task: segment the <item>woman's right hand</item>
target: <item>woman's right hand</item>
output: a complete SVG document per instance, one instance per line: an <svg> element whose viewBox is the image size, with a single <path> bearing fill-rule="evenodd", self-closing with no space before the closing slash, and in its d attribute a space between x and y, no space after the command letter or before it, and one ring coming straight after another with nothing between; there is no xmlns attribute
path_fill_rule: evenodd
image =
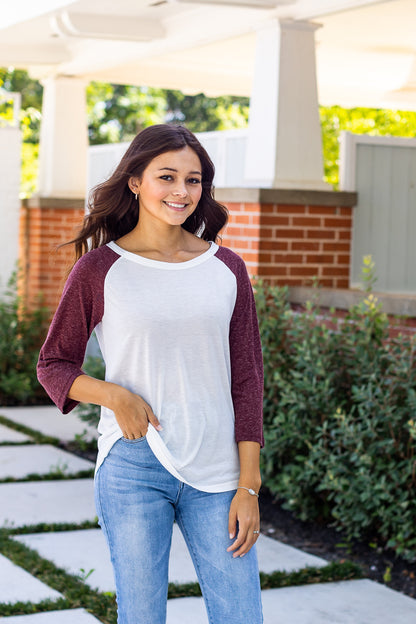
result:
<svg viewBox="0 0 416 624"><path fill-rule="evenodd" d="M117 421L122 431L124 437L128 439L136 439L145 436L147 432L149 423L150 423L159 431L163 430L150 405L141 397L118 385L112 399L110 407L114 413Z"/></svg>
<svg viewBox="0 0 416 624"><path fill-rule="evenodd" d="M75 400L98 405L102 405L112 410L125 438L134 439L142 437L146 435L148 428L149 422L159 431L163 430L151 407L138 395L133 393L117 384L101 380L82 374L75 379L68 393L68 397Z"/></svg>

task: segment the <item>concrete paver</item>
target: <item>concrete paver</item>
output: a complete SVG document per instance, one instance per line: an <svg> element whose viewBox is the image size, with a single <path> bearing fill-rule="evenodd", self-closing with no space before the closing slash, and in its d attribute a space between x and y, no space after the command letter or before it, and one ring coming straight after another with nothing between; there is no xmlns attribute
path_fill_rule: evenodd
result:
<svg viewBox="0 0 416 624"><path fill-rule="evenodd" d="M20 432L14 430L4 425L0 424L0 442L3 443L15 442L17 443L30 441L31 439L30 437Z"/></svg>
<svg viewBox="0 0 416 624"><path fill-rule="evenodd" d="M39 602L43 600L50 599L56 600L62 596L61 594L46 585L18 566L2 555L0 555L0 603L8 603L12 604L18 601L26 601Z"/></svg>
<svg viewBox="0 0 416 624"><path fill-rule="evenodd" d="M86 581L92 588L97 588L101 591L115 591L115 587L110 558L104 536L99 528L90 530L21 535L13 538L35 550L44 558L78 576L83 569L85 573L93 571L88 577ZM261 535L257 543L259 563L261 572L270 573L277 570L282 570L290 571L313 565L320 566L326 565L326 561L285 545L265 536ZM169 581L178 584L198 581L195 570L190 556L180 530L175 523L173 534L169 570Z"/></svg>
<svg viewBox="0 0 416 624"><path fill-rule="evenodd" d="M0 527L20 527L26 525L32 525L40 523L80 523L86 521L93 521L96 516L93 488L93 479L75 479L71 480L42 481L32 482L8 483L0 484Z"/></svg>
<svg viewBox="0 0 416 624"><path fill-rule="evenodd" d="M72 574L83 577L89 574L85 582L91 587L100 591L115 591L115 586L110 557L104 536L99 529L31 534L15 536L12 538L35 550L43 558L53 562L57 566Z"/></svg>
<svg viewBox="0 0 416 624"><path fill-rule="evenodd" d="M400 624L416 624L416 601L384 586L368 580L359 580L284 588L263 591L264 624ZM93 479L78 479L0 484L0 526L19 526L48 522L79 522L95 519ZM107 547L100 529L13 536L19 541L36 550L43 557L74 574L84 577L92 570L85 583L104 591L114 591L114 581ZM14 477L35 473L49 472L51 468L71 472L93 467L93 464L47 445L0 446L0 477L13 466ZM75 415L63 415L53 407L41 408L0 408L0 413L32 428L61 439L71 440L86 427ZM0 555L0 602L27 600L38 602L46 597L55 598L60 595ZM309 566L322 566L327 563L323 560L261 535L258 544L259 566L264 573L279 570L291 571ZM2 618L6 624L92 624L99 621L82 609L68 610ZM208 624L202 597L168 600L167 624ZM171 581L179 583L196 581L194 569L179 529L175 525L173 537L169 576ZM29 449L37 449L31 454Z"/></svg>
<svg viewBox="0 0 416 624"><path fill-rule="evenodd" d="M62 414L58 408L54 406L36 406L34 407L0 407L0 414L16 423L22 424L48 436L55 437L62 441L70 441L74 440L76 435L82 435L85 429L87 432L85 440L97 439L98 435L95 427L92 427L81 421L76 414L75 410L66 415Z"/></svg>
<svg viewBox="0 0 416 624"><path fill-rule="evenodd" d="M265 615L265 624L273 624L277 622L290 622L290 624L414 624L416 620L416 601L404 595L376 582L364 579L286 588L271 590L263 592L263 603Z"/></svg>
<svg viewBox="0 0 416 624"><path fill-rule="evenodd" d="M11 477L18 479L23 478L33 473L40 474L47 474L53 472L61 472L66 475L74 474L79 471L86 470L94 468L94 463L57 448L51 445L35 445L17 446L0 446L0 479Z"/></svg>
<svg viewBox="0 0 416 624"><path fill-rule="evenodd" d="M336 583L327 583L262 591L264 624L414 624L416 620L416 601L375 582L368 580L355 580ZM209 624L202 598L180 598L168 601L168 611L167 624Z"/></svg>
<svg viewBox="0 0 416 624"><path fill-rule="evenodd" d="M11 616L3 618L5 624L95 624L100 621L83 609L73 609L71 610L63 610L40 613L29 615Z"/></svg>

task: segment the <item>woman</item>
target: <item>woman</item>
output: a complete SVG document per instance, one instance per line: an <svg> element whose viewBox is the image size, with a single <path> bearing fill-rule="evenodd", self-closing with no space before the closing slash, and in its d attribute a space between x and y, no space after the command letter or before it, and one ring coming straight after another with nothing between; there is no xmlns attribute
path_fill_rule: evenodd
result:
<svg viewBox="0 0 416 624"><path fill-rule="evenodd" d="M90 210L75 244L78 259L68 279L38 362L38 378L58 407L66 414L81 401L102 405L95 484L97 513L110 549L116 584L119 624L164 624L166 617L169 553L174 520L179 525L192 557L204 597L210 624L260 624L262 620L258 567L254 545L259 535L258 491L260 487L259 454L262 443L262 357L252 289L244 263L235 253L214 243L227 218L226 209L212 198L213 163L194 135L184 127L159 125L142 130L134 139L113 175L91 193ZM87 341L94 328L106 364L106 381L91 378L81 371Z"/></svg>

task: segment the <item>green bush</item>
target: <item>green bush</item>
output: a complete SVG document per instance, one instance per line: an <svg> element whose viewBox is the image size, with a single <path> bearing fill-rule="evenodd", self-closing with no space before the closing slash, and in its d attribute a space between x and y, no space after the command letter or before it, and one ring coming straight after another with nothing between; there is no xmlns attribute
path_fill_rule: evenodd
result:
<svg viewBox="0 0 416 624"><path fill-rule="evenodd" d="M303 519L332 521L335 526L345 531L348 538L376 539L411 560L416 557L416 384L416 340L412 337L390 338L388 320L376 298L370 292L363 296L363 300L349 310L345 319L323 317L313 302L309 302L301 313L291 310L287 288L268 287L260 283L256 287L256 299L264 353L265 375L264 415L265 421L265 447L262 454L263 482L284 505Z"/></svg>
<svg viewBox="0 0 416 624"><path fill-rule="evenodd" d="M0 299L0 406L10 405L44 403L48 400L36 377L36 365L40 348L45 336L48 311L40 302L30 310L26 308L17 293L17 277L15 273L9 281L6 292Z"/></svg>

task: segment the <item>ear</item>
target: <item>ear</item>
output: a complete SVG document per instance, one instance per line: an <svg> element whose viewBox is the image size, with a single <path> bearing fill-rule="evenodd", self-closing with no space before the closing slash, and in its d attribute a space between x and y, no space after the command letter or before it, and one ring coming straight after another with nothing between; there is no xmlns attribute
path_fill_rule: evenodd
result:
<svg viewBox="0 0 416 624"><path fill-rule="evenodd" d="M130 177L128 183L128 185L133 194L138 194L140 189L140 181L138 177Z"/></svg>

